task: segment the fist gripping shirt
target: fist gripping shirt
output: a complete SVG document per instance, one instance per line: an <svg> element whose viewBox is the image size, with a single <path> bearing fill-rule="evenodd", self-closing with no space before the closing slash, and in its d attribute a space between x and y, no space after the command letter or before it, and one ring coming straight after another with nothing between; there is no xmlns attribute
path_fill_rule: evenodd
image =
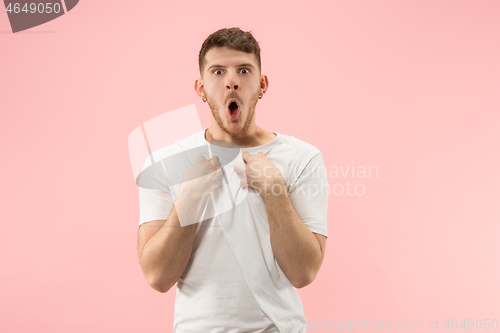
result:
<svg viewBox="0 0 500 333"><path fill-rule="evenodd" d="M258 192L249 186L242 188L238 187L241 177L234 172L234 165L245 165L240 153L247 151L253 156L261 152L279 168L285 183L288 195L297 214L310 231L327 236L327 218L328 188L327 177L321 153L316 147L290 136L276 133L276 139L259 147L241 148L234 160L224 166L230 191L215 193L210 200L204 202L206 212L214 208L217 214L207 214L208 218L196 222L193 248L189 263L177 284L174 317L174 333L208 332L258 332L267 333L274 332L301 333L306 332L306 321L301 300L296 290L284 274L275 259L272 251L267 215L263 200ZM151 221L168 219L175 197L167 186L155 189L139 188L140 210L140 225ZM153 153L155 161L183 151L210 145L212 155L217 156L220 148L205 141L205 129L187 138ZM234 203L233 209L222 209L221 201ZM227 195L234 196L231 201Z"/></svg>

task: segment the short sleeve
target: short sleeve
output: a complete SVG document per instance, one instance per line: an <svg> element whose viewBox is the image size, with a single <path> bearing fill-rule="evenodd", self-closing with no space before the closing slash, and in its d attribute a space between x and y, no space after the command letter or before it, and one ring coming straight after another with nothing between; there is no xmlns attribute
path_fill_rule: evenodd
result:
<svg viewBox="0 0 500 333"><path fill-rule="evenodd" d="M139 187L140 216L140 221L139 226L144 223L149 221L160 220L166 220L170 214L170 212L173 206L173 199L171 194L168 188L164 189L148 189Z"/></svg>
<svg viewBox="0 0 500 333"><path fill-rule="evenodd" d="M157 220L166 220L170 214L174 201L174 197L169 186L168 185L162 161L160 161L147 168L144 168L139 181L139 201L140 221L139 226L146 222Z"/></svg>
<svg viewBox="0 0 500 333"><path fill-rule="evenodd" d="M329 189L326 169L323 161L322 154L318 153L306 165L296 181L291 187L288 194L295 210L299 217L311 232L321 234L327 237L327 217Z"/></svg>

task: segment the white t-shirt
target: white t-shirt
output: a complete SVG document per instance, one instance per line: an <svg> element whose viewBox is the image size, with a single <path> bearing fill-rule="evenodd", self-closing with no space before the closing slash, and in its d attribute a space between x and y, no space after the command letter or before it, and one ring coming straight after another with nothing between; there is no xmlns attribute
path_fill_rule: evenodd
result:
<svg viewBox="0 0 500 333"><path fill-rule="evenodd" d="M206 332L301 332L305 332L306 323L301 300L296 290L283 273L274 257L270 241L270 234L266 211L262 197L252 188L247 186L236 194L234 208L196 224L193 248L189 263L177 284L174 317L174 333ZM326 172L321 153L316 147L290 136L276 133L276 139L259 147L243 148L232 164L225 168L230 183L239 182L232 170L235 164L245 165L240 153L246 150L253 156L262 151L278 168L283 177L289 197L297 214L305 225L313 232L327 236L327 216L328 188ZM150 221L167 219L174 203L171 191L162 188L150 189L139 187L140 209L140 224ZM205 129L187 138L153 153L155 161L182 151L209 145L205 138ZM211 202L206 205L217 205ZM147 160L143 168L148 166Z"/></svg>

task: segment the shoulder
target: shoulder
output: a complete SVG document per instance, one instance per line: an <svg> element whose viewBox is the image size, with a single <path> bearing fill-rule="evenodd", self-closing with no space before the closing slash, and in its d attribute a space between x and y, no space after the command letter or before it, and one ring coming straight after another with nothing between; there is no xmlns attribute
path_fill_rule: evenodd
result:
<svg viewBox="0 0 500 333"><path fill-rule="evenodd" d="M204 133L204 129L203 131L197 132L185 138L176 141L151 153L146 160L143 165L143 169L151 165L157 161L163 160L167 158L192 148L198 147L203 145Z"/></svg>
<svg viewBox="0 0 500 333"><path fill-rule="evenodd" d="M309 143L292 136L280 133L281 137L281 144L284 149L290 149L294 152L294 156L299 159L304 160L308 160L312 159L312 158L317 155L322 153L318 148L313 145Z"/></svg>
<svg viewBox="0 0 500 333"><path fill-rule="evenodd" d="M201 130L201 131L195 133L181 140L176 141L175 144L177 144L180 148L184 149L188 149L198 147L206 144L204 138L204 134L205 130Z"/></svg>
<svg viewBox="0 0 500 333"><path fill-rule="evenodd" d="M300 176L309 164L313 168L320 167L319 163L310 164L315 159L322 160L321 152L318 148L311 144L292 136L280 133L280 139L275 151L274 148L270 156L274 163L279 166L281 172L287 188L289 192L297 182Z"/></svg>

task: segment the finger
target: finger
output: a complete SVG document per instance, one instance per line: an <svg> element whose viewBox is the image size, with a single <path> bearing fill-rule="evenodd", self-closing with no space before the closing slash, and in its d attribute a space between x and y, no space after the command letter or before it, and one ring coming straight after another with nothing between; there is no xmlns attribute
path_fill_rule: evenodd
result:
<svg viewBox="0 0 500 333"><path fill-rule="evenodd" d="M249 153L245 151L245 152L242 153L242 157L245 163L246 163L250 162L253 158Z"/></svg>
<svg viewBox="0 0 500 333"><path fill-rule="evenodd" d="M256 155L259 156L259 155L265 157L266 156L265 153L261 152L260 152Z"/></svg>
<svg viewBox="0 0 500 333"><path fill-rule="evenodd" d="M197 157L196 162L199 163L207 160L206 159L203 155L201 155Z"/></svg>
<svg viewBox="0 0 500 333"><path fill-rule="evenodd" d="M213 178L219 178L223 176L222 171L222 167L221 169L220 167L216 169L213 173Z"/></svg>
<svg viewBox="0 0 500 333"><path fill-rule="evenodd" d="M214 170L219 166L220 162L219 157L217 156L213 156L210 160L212 168L212 170Z"/></svg>
<svg viewBox="0 0 500 333"><path fill-rule="evenodd" d="M246 169L245 166L241 165L238 165L234 167L234 171L239 174L244 174L246 173Z"/></svg>
<svg viewBox="0 0 500 333"><path fill-rule="evenodd" d="M240 187L245 188L243 187L247 186L247 179L245 176L240 182Z"/></svg>

